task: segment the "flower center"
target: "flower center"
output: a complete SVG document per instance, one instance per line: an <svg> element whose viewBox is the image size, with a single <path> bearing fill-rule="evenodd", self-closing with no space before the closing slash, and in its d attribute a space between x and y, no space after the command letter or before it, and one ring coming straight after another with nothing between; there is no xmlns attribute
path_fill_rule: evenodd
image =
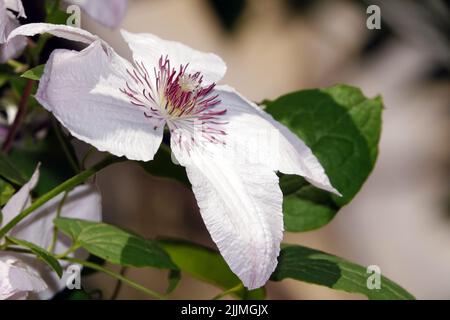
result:
<svg viewBox="0 0 450 320"><path fill-rule="evenodd" d="M185 74L181 76L180 76L178 80L178 83L182 91L187 92L192 92L197 89L198 85L197 81L196 81L187 75Z"/></svg>
<svg viewBox="0 0 450 320"><path fill-rule="evenodd" d="M129 98L131 104L142 109L144 116L151 120L155 130L161 125L167 124L172 134L179 135L179 142L183 139L195 143L196 136L201 132L201 137L212 143L226 143L220 138L226 134L223 126L227 124L221 117L226 114L227 110L219 107L220 101L214 91L215 83L203 85L203 77L200 72L192 73L187 72L188 65L180 65L178 69L172 67L168 58L161 56L158 62L158 66L154 68L154 76L152 80L144 63L135 61L133 70L126 70L130 78L120 90L124 94Z"/></svg>

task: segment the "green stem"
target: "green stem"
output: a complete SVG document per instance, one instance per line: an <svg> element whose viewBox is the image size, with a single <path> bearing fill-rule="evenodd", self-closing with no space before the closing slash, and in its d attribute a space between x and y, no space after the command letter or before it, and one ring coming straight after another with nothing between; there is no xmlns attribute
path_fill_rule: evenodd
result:
<svg viewBox="0 0 450 320"><path fill-rule="evenodd" d="M55 224L53 228L53 234L51 243L48 249L49 252L53 253L56 245L56 243L58 236L58 229ZM58 218L60 217L62 208L66 200L68 193L66 190L63 197L58 205L56 214L56 218Z"/></svg>
<svg viewBox="0 0 450 320"><path fill-rule="evenodd" d="M61 193L70 190L76 186L86 181L90 177L102 169L112 164L124 160L120 158L110 157L106 158L92 167L85 170L64 182L39 198L14 218L0 230L0 239L4 237L14 226L28 216L34 211Z"/></svg>
<svg viewBox="0 0 450 320"><path fill-rule="evenodd" d="M81 167L82 169L86 168L86 163L89 157L94 153L95 149L92 147L90 147L88 151L85 154L81 162Z"/></svg>
<svg viewBox="0 0 450 320"><path fill-rule="evenodd" d="M212 300L219 300L224 297L230 294L232 294L240 291L244 289L242 283L241 283L236 286L225 291L212 298Z"/></svg>
<svg viewBox="0 0 450 320"><path fill-rule="evenodd" d="M27 249L20 248L8 247L9 243L6 247L2 247L1 250L1 251L5 251L17 253L29 254L33 255L34 254L31 250Z"/></svg>
<svg viewBox="0 0 450 320"><path fill-rule="evenodd" d="M64 252L60 254L55 255L55 258L60 259L64 259L70 254L74 252L80 248L80 246L78 245L74 244L70 247Z"/></svg>
<svg viewBox="0 0 450 320"><path fill-rule="evenodd" d="M124 275L120 274L96 264L88 261L81 260L74 258L66 257L62 258L60 254L59 256L54 256L55 258L84 266L91 269L104 273L120 281L125 283L134 288L154 298L162 300L166 300L166 297L139 284L130 279L126 278ZM8 251L20 253L33 254L33 252L27 249L7 247L5 250Z"/></svg>
<svg viewBox="0 0 450 320"><path fill-rule="evenodd" d="M166 298L162 295L143 286L129 279L122 275L105 268L94 263L73 258L64 258L63 260L82 265L89 268L102 272L116 279L121 281L138 290L152 297L152 298L156 298L162 300Z"/></svg>
<svg viewBox="0 0 450 320"><path fill-rule="evenodd" d="M13 68L16 73L21 73L25 71L28 67L27 65L20 62L16 60L11 59L7 61L6 64Z"/></svg>

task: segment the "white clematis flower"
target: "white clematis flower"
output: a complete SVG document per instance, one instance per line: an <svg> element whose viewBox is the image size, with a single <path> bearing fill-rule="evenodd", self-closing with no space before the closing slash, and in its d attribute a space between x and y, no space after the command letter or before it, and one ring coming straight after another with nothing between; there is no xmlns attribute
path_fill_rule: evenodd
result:
<svg viewBox="0 0 450 320"><path fill-rule="evenodd" d="M39 293L38 297L46 300L65 287L64 276L61 280L48 266L34 257L24 254L0 252L0 299L11 299L26 298L29 293ZM62 193L45 204L15 226L7 235L25 240L46 249L51 245L54 231L53 221L56 217L58 208L61 204L64 196ZM101 195L93 185L81 185L70 191L62 204L60 216L95 221L101 221ZM39 177L39 169L36 169L32 177L8 202L2 210L3 216L2 224L5 225L31 204L31 192L37 184ZM59 234L53 251L58 254L65 252L70 246L69 239ZM73 255L83 259L84 252L77 252Z"/></svg>
<svg viewBox="0 0 450 320"><path fill-rule="evenodd" d="M133 52L134 64L130 63L115 53L111 47L99 38L84 31L69 27L44 24L22 26L10 37L47 32L88 44L83 51L55 50L47 63L36 97L40 103L56 117L73 135L103 151L134 160L148 161L152 160L161 143L165 126L170 130L172 151L177 160L185 167L203 219L212 237L231 269L249 290L263 286L275 269L283 233L282 196L276 171L303 176L315 186L336 193L318 160L304 143L284 126L229 87L215 85L226 73L225 63L216 55L197 51L177 42L166 41L150 34L134 34L123 31L122 35ZM261 134L271 136L271 139L257 139Z"/></svg>
<svg viewBox="0 0 450 320"><path fill-rule="evenodd" d="M107 27L111 28L115 28L119 26L124 18L126 13L127 5L128 0L63 0L68 4L73 4L78 6L84 11L93 19L97 21Z"/></svg>
<svg viewBox="0 0 450 320"><path fill-rule="evenodd" d="M26 17L24 9L21 0L0 0L0 64L10 59L18 57L24 49L26 45L26 37L17 37L12 41L8 42L8 44L5 43L10 32L19 26L20 24L16 17ZM14 14L12 11L16 12L18 14Z"/></svg>
<svg viewBox="0 0 450 320"><path fill-rule="evenodd" d="M17 300L26 299L29 292L41 292L47 289L47 285L37 272L22 261L13 256L11 256L0 254L0 300Z"/></svg>

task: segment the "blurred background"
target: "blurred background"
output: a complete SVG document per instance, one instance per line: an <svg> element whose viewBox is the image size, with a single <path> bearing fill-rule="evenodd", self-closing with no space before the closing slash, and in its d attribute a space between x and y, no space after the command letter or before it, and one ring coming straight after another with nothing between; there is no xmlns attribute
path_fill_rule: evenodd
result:
<svg viewBox="0 0 450 320"><path fill-rule="evenodd" d="M379 158L374 171L361 191L350 205L344 208L329 225L317 231L298 234L285 234L285 242L302 244L336 254L363 265L378 265L382 272L420 299L450 299L450 187L449 182L450 152L450 86L449 69L450 65L448 3L440 0L418 1L397 0L393 1L218 0L130 0L128 13L121 27L129 31L154 33L163 38L181 41L195 48L220 54L228 65L228 72L222 83L230 84L254 101L275 98L289 91L345 83L360 87L366 96L382 95L385 103ZM147 237L174 236L185 238L214 247L200 216L191 191L175 182L149 177L139 166L121 163L104 171L96 178L103 194L105 221L125 226ZM358 299L362 297L289 280L268 284L268 299ZM185 275L178 289L172 294L172 298L209 299L220 291ZM130 53L118 30L106 29L83 15L82 26L105 39L123 56L130 57ZM128 276L155 290L165 291L167 280L166 273L146 269L125 271ZM105 299L111 295L116 282L102 275L94 275L83 279L87 290L101 288ZM374 3L381 8L381 30L369 30L366 26L366 8ZM146 299L144 295L124 285L117 297L125 299Z"/></svg>

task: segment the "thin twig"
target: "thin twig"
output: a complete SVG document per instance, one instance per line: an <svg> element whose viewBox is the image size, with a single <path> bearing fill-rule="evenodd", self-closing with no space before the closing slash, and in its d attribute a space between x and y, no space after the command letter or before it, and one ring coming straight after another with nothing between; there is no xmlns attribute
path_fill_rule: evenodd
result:
<svg viewBox="0 0 450 320"><path fill-rule="evenodd" d="M243 290L244 288L242 284L243 283L239 283L238 285L223 292L219 294L212 298L212 300L219 300L228 295L237 293L238 292Z"/></svg>
<svg viewBox="0 0 450 320"><path fill-rule="evenodd" d="M56 225L54 225L53 228L53 234L51 243L48 249L49 252L54 253L54 251L58 237L58 229ZM66 191L63 196L63 197L59 203L57 208L56 217L57 218L59 218L61 214L62 208L67 198L68 194L68 192Z"/></svg>
<svg viewBox="0 0 450 320"><path fill-rule="evenodd" d="M116 300L120 291L122 287L122 281L118 280L117 281L114 290L111 296L110 300ZM119 273L121 276L125 276L126 271L126 267L122 266Z"/></svg>
<svg viewBox="0 0 450 320"><path fill-rule="evenodd" d="M28 100L31 94L34 84L34 80L29 79L27 82L21 98L19 103L18 110L17 114L13 123L9 130L7 137L3 144L2 149L2 153L8 153L11 148L17 133L25 117L28 105Z"/></svg>

